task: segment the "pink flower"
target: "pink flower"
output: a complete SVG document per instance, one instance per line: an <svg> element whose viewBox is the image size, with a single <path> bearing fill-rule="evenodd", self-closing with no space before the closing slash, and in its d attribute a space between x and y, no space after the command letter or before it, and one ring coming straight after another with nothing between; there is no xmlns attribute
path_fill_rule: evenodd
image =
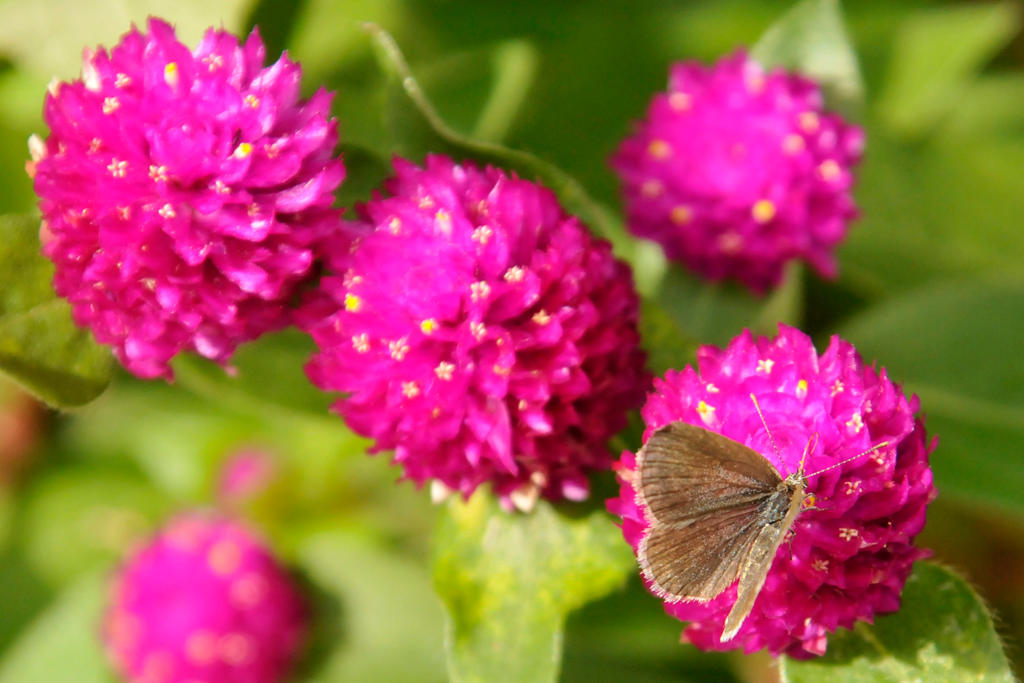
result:
<svg viewBox="0 0 1024 683"><path fill-rule="evenodd" d="M269 452L259 447L247 447L236 451L229 456L221 466L217 488L217 497L220 503L229 509L237 509L257 498L271 487L278 474L274 458Z"/></svg>
<svg viewBox="0 0 1024 683"><path fill-rule="evenodd" d="M150 18L148 34L132 28L112 50L86 51L81 80L51 85L43 114L52 131L45 142L34 136L29 143L34 161L29 163L43 217L43 251L55 264L54 288L70 301L77 324L91 328L99 342L111 345L124 366L139 377L172 376L168 361L180 351L191 351L225 363L238 344L288 323L287 302L310 274L315 243L340 225L332 194L345 175L341 161L332 157L337 138L336 122L328 118L331 95L321 89L310 100L299 100L300 67L285 56L264 68L264 46L255 30L243 45L226 32L210 29L193 52L179 42L169 24Z"/></svg>
<svg viewBox="0 0 1024 683"><path fill-rule="evenodd" d="M336 274L323 279L320 292L307 303L301 322L319 346L306 371L317 387L346 394L334 407L354 430L375 440L374 451L393 449L406 477L420 483L432 478L435 498L456 490L467 496L487 480L506 503L528 510L538 497L581 499L588 495L587 469L606 467L612 462L604 442L624 426L627 410L639 404L646 379L636 324L638 303L628 267L613 257L609 243L593 238L575 217L564 214L550 190L490 167L483 169L430 155L424 169L396 158L396 176L385 185L390 196L375 198L360 208L362 237L353 253L339 248L329 265Z"/></svg>
<svg viewBox="0 0 1024 683"><path fill-rule="evenodd" d="M698 370L669 371L663 380L658 378L643 410L646 440L659 428L677 420L701 426L751 447L769 460L783 477L797 470L806 445L815 433L818 442L805 463L808 475L887 441L889 445L809 479L807 490L815 502L798 515L789 540L782 544L749 616L733 640L720 642L724 621L736 598L735 585L708 602L666 602L669 615L690 623L684 637L702 649L768 650L797 657L820 655L825 651L827 633L899 608L901 591L915 561L929 554L912 543L923 527L927 505L936 495L928 459L936 441L927 441L923 421L914 417L919 407L917 397L907 398L882 370L864 364L852 345L834 336L825 352L819 356L807 335L781 324L778 338L755 338L747 331L733 340L725 350L705 345L698 351ZM622 517L623 534L635 552L649 525L634 487L636 460L628 451L617 464L621 488L619 497L608 501L609 510ZM749 394L754 393L781 454L779 461Z"/></svg>
<svg viewBox="0 0 1024 683"><path fill-rule="evenodd" d="M611 163L621 177L630 231L660 243L667 255L713 281L733 277L759 293L779 283L786 263L793 259L805 260L822 275L833 277L838 269L831 250L843 239L856 210L850 192L853 181L851 167L860 160L864 132L823 109L818 85L800 76L777 69L767 74L741 51L709 68L693 62L678 63L671 69L668 92L655 95L645 119L618 149Z"/></svg>
<svg viewBox="0 0 1024 683"><path fill-rule="evenodd" d="M109 655L126 680L141 683L184 683L201 680L222 683L271 683L283 680L303 644L306 612L294 585L264 545L239 524L192 514L179 517L128 561L117 575L103 629Z"/></svg>

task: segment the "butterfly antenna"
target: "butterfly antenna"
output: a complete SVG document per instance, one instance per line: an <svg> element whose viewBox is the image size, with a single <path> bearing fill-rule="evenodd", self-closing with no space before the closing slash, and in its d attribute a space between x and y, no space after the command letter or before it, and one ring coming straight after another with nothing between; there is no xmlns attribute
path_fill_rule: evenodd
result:
<svg viewBox="0 0 1024 683"><path fill-rule="evenodd" d="M805 476L809 478L823 473L878 450L887 447L891 443L887 441L883 441L856 455L842 460L827 467L807 475Z"/></svg>
<svg viewBox="0 0 1024 683"><path fill-rule="evenodd" d="M768 426L765 418L754 393L750 393L750 397L752 401L766 432L771 443L776 456L781 463L783 460L782 455Z"/></svg>
<svg viewBox="0 0 1024 683"><path fill-rule="evenodd" d="M808 440L799 464L798 473L803 477L805 462L810 453L813 452L816 447L819 436L817 432L814 432Z"/></svg>

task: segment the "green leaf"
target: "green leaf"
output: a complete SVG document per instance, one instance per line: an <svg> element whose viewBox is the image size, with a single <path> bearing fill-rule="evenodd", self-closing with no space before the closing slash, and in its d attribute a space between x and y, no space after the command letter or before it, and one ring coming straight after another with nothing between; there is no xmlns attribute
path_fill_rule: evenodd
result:
<svg viewBox="0 0 1024 683"><path fill-rule="evenodd" d="M4 652L7 648L52 599L53 594L51 589L26 562L23 556L12 549L6 552L0 552L0 605L4 605L0 617L0 653ZM2 666L2 657L0 657L0 666Z"/></svg>
<svg viewBox="0 0 1024 683"><path fill-rule="evenodd" d="M565 209L578 217L599 235L611 241L618 255L631 262L635 249L634 244L627 236L620 220L610 209L593 199L578 181L555 166L529 153L508 148L494 143L475 140L452 129L440 116L413 75L400 50L390 35L378 26L368 24L367 28L374 40L380 65L403 92L401 103L392 98L391 102L397 106L389 112L394 121L394 133L399 134L406 130L418 119L420 124L425 124L436 137L436 141L419 149L399 149L403 153L415 156L430 151L449 151L469 157L483 163L490 163L518 172L522 177L539 180L556 194Z"/></svg>
<svg viewBox="0 0 1024 683"><path fill-rule="evenodd" d="M658 599L645 590L638 571L628 581L625 589L593 602L572 613L567 621L561 680L593 683L739 683L743 680L758 680L740 678L732 669L737 659L718 652L706 652L680 643L680 633L684 625L665 614ZM760 660L744 656L746 672L765 671Z"/></svg>
<svg viewBox="0 0 1024 683"><path fill-rule="evenodd" d="M146 383L126 381L117 384L99 400L77 413L75 420L69 422L60 433L65 450L85 453L92 463L138 467L150 482L173 499L181 501L207 502L214 487L219 463L227 453L241 445L249 446L264 443L256 420L233 419L217 409L223 405L200 401L193 395L160 383Z"/></svg>
<svg viewBox="0 0 1024 683"><path fill-rule="evenodd" d="M110 380L111 358L108 351L94 342L89 332L77 327L72 320L69 305L53 293L51 286L52 264L40 254L38 237L39 219L30 217L0 216L0 370L48 404L58 407L72 407L89 402L104 390Z"/></svg>
<svg viewBox="0 0 1024 683"><path fill-rule="evenodd" d="M311 338L298 330L290 329L262 337L239 348L232 358L230 372L217 364L192 354L181 354L173 360L175 376L185 387L215 400L219 394L227 405L246 412L326 416L332 399L331 395L316 388L305 375L303 368L315 348Z"/></svg>
<svg viewBox="0 0 1024 683"><path fill-rule="evenodd" d="M161 383L128 381L119 383L100 400L85 408L60 432L66 449L87 454L93 462L139 467L151 482L174 500L205 503L217 492L224 459L240 450L253 448L267 453L275 462L275 477L266 501L269 518L259 520L274 526L293 521L280 518L298 508L320 510L340 504L352 505L384 486L393 491L393 474L381 463L362 457L368 444L345 427L337 416L294 410L274 402L274 397L249 394L233 386L230 379L217 380L217 373L224 375L223 369L211 367L209 380L204 375L179 382L200 395ZM392 505L396 516L409 511ZM262 347L269 355L274 345Z"/></svg>
<svg viewBox="0 0 1024 683"><path fill-rule="evenodd" d="M669 270L669 264L661 245L649 240L638 240L632 243L632 261L634 282L637 290L643 297L651 297L657 292Z"/></svg>
<svg viewBox="0 0 1024 683"><path fill-rule="evenodd" d="M239 31L246 17L251 0L219 0L215 3L204 0L38 0L28 3L11 0L1 0L0 5L0 54L31 69L43 80L55 76L65 81L76 76L80 69L82 49L99 45L111 47L134 23L143 28L149 16L161 17L175 25L179 39L193 46L208 27L224 27L230 31ZM44 83L40 83L40 101Z"/></svg>
<svg viewBox="0 0 1024 683"><path fill-rule="evenodd" d="M39 77L18 69L12 68L0 72L0 102L5 103L0 110L0 168L8 169L0 186L0 214L11 214L32 212L37 200L32 188L32 180L27 173L17 172L23 166L28 156L26 143L30 135L41 130L42 95Z"/></svg>
<svg viewBox="0 0 1024 683"><path fill-rule="evenodd" d="M780 67L801 72L821 85L831 106L849 115L858 115L863 103L863 85L854 49L845 29L837 0L805 0L795 6L770 28L751 49L751 56L766 67Z"/></svg>
<svg viewBox="0 0 1024 683"><path fill-rule="evenodd" d="M766 297L759 297L735 283L711 283L699 279L679 267L671 268L666 275L655 298L657 306L674 321L679 330L691 339L701 343L725 345L746 327L757 334L775 335L779 321L799 327L802 316L802 269L794 264L788 267L782 283Z"/></svg>
<svg viewBox="0 0 1024 683"><path fill-rule="evenodd" d="M350 532L326 530L306 534L298 544L297 561L318 588L336 601L333 605L318 600L319 624L318 632L329 648L326 659L313 674L301 680L311 683L354 681L373 681L416 682L445 680L442 641L443 623L442 609L432 594L426 569L393 551L389 551Z"/></svg>
<svg viewBox="0 0 1024 683"><path fill-rule="evenodd" d="M775 336L780 322L792 326L799 327L804 316L804 268L799 262L793 261L787 265L781 282L765 299L756 318L750 327L756 332Z"/></svg>
<svg viewBox="0 0 1024 683"><path fill-rule="evenodd" d="M921 136L943 116L963 101L965 89L984 64L1016 35L1021 25L1020 7L1014 2L994 2L931 8L912 15L903 23L894 39L894 51L888 77L878 105L879 111L892 130L909 137Z"/></svg>
<svg viewBox="0 0 1024 683"><path fill-rule="evenodd" d="M542 502L527 516L503 511L491 497L478 493L467 502L452 500L435 536L434 584L449 612L447 647L450 678L457 682L554 681L558 674L566 613L619 587L636 563L618 528L602 510L572 519Z"/></svg>
<svg viewBox="0 0 1024 683"><path fill-rule="evenodd" d="M106 595L106 573L96 573L85 576L66 589L22 634L8 649L0 662L0 683L117 683L105 660L99 638L99 626Z"/></svg>
<svg viewBox="0 0 1024 683"><path fill-rule="evenodd" d="M487 103L481 112L474 130L474 137L480 140L498 143L506 137L532 86L539 66L540 56L536 47L530 42L523 40L512 40L503 43L496 48L492 58L495 74L495 83Z"/></svg>
<svg viewBox="0 0 1024 683"><path fill-rule="evenodd" d="M970 141L986 136L1017 136L1024 128L1024 110L1019 106L1024 99L1024 73L1014 72L980 77L966 85L962 97L958 99L956 107L949 111L938 137L943 138L949 137L960 138Z"/></svg>
<svg viewBox="0 0 1024 683"><path fill-rule="evenodd" d="M941 283L890 300L846 323L839 334L854 343L865 359L885 367L894 381L905 383L905 390L919 394L929 434L939 435L939 444L931 459L940 495L963 498L977 505L994 506L1024 518L1024 503L1019 492L1024 489L1024 452L1019 445L1024 441L1024 369L1019 346L1024 334L1024 284Z"/></svg>
<svg viewBox="0 0 1024 683"><path fill-rule="evenodd" d="M841 247L842 277L854 288L870 296L918 287L927 281L961 276L990 277L994 271L1024 278L1024 231L1011 229L1024 211L1024 193L1020 193L1019 169L1024 162L1024 139L952 140L913 147L898 144L882 134L874 136L862 170L859 195L864 218L852 227L848 241Z"/></svg>
<svg viewBox="0 0 1024 683"><path fill-rule="evenodd" d="M700 344L680 324L677 319L666 311L663 305L652 299L642 299L641 304L640 330L644 348L648 352L647 366L656 376L660 376L670 369L679 369L694 362L696 350Z"/></svg>
<svg viewBox="0 0 1024 683"><path fill-rule="evenodd" d="M156 523L170 511L170 502L154 489L138 479L126 475L92 470L64 468L47 477L36 480L28 493L22 525L25 559L40 575L54 585L70 581L84 571L113 563L149 533Z"/></svg>
<svg viewBox="0 0 1024 683"><path fill-rule="evenodd" d="M896 614L879 617L874 625L859 623L853 631L841 630L829 636L828 651L823 657L801 661L780 657L781 683L820 683L825 680L840 683L901 683L905 681L927 681L931 683L978 681L1011 683L1014 679L991 618L983 602L966 581L946 568L924 562L918 563L903 592L901 609Z"/></svg>
<svg viewBox="0 0 1024 683"><path fill-rule="evenodd" d="M8 486L0 487L0 553L6 550L15 529L15 497L13 492Z"/></svg>
<svg viewBox="0 0 1024 683"><path fill-rule="evenodd" d="M379 188L383 181L394 173L390 163L368 148L344 143L340 149L346 169L346 179L335 193L336 203L345 208L347 218L355 218L352 208L356 203L368 201L373 190Z"/></svg>
<svg viewBox="0 0 1024 683"><path fill-rule="evenodd" d="M394 30L401 30L405 17L399 0L308 0L302 2L290 42L290 54L302 64L304 77L313 83L322 82L360 57L367 56L368 51L362 24L366 22L373 22L390 27ZM343 131L343 140L350 140L349 136ZM345 98L353 97L350 92L345 91Z"/></svg>

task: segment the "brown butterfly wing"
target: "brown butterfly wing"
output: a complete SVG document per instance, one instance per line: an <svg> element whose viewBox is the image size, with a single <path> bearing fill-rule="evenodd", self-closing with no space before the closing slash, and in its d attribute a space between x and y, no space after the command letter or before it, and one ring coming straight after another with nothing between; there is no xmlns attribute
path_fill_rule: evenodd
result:
<svg viewBox="0 0 1024 683"><path fill-rule="evenodd" d="M728 588L736 578L760 530L757 505L750 505L720 510L705 514L693 522L682 524L654 524L641 542L638 553L644 574L652 583L655 592L665 598L679 600L686 599L709 600Z"/></svg>
<svg viewBox="0 0 1024 683"><path fill-rule="evenodd" d="M774 493L783 480L770 462L754 450L714 432L684 422L674 422L655 432L638 453L639 490L645 504L656 522L673 525L693 522L710 513L756 505Z"/></svg>
<svg viewBox="0 0 1024 683"><path fill-rule="evenodd" d="M721 638L722 642L732 639L736 634L749 614L772 565L780 545L800 513L805 497L805 481L801 478L792 487L780 489L775 495L783 500L788 498L788 507L786 515L782 520L766 524L762 523L739 570L739 580L737 590L737 599L725 621Z"/></svg>

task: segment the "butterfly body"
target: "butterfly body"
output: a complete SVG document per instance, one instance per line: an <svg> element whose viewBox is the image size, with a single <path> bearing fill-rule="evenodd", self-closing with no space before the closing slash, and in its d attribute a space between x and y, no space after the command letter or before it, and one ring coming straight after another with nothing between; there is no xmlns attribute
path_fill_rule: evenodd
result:
<svg viewBox="0 0 1024 683"><path fill-rule="evenodd" d="M779 548L804 506L806 482L802 469L784 478L764 456L736 441L694 425L678 422L666 426L653 434L638 454L637 469L639 476L638 496L649 515L650 525L638 549L641 566L655 593L668 600L708 601L721 593L738 580L737 599L725 622L722 641L733 638L749 614Z"/></svg>
<svg viewBox="0 0 1024 683"><path fill-rule="evenodd" d="M791 506L789 502L805 488L806 483L798 472L790 475L779 483L774 493L765 499L759 512L764 522L769 524L783 521Z"/></svg>

